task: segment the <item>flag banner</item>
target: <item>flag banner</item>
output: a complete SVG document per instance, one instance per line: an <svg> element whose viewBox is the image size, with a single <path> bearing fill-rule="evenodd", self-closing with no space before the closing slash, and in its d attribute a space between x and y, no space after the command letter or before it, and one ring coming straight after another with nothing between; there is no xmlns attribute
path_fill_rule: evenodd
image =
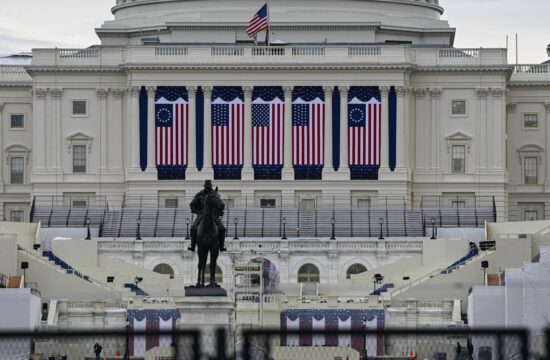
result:
<svg viewBox="0 0 550 360"><path fill-rule="evenodd" d="M188 162L188 136L189 108L187 91L185 87L158 87L156 92L155 101L155 154L159 180L181 180L185 179L185 173Z"/></svg>
<svg viewBox="0 0 550 360"><path fill-rule="evenodd" d="M378 87L351 87L348 96L348 156L351 175L351 180L377 180L380 165L381 147L381 133L382 105L380 99L380 92Z"/></svg>
<svg viewBox="0 0 550 360"><path fill-rule="evenodd" d="M252 38L258 33L268 28L269 22L268 6L266 3L253 17L250 21L247 27L246 31L248 36Z"/></svg>
<svg viewBox="0 0 550 360"><path fill-rule="evenodd" d="M244 94L241 87L214 87L212 94L212 161L215 179L240 179L243 165L244 153Z"/></svg>
<svg viewBox="0 0 550 360"><path fill-rule="evenodd" d="M284 116L285 111L284 98L284 93L282 87L255 87L252 96L252 140L253 164L255 175L255 179L271 179L280 180L284 161Z"/></svg>
<svg viewBox="0 0 550 360"><path fill-rule="evenodd" d="M281 328L284 330L298 330L306 332L311 332L308 334L281 336L281 346L315 346L350 347L356 350L364 357L384 356L384 340L382 335L374 334L365 336L344 334L340 335L312 335L311 331L334 330L355 330L359 331L364 330L382 330L385 325L385 314L384 310L368 310L356 309L346 310L342 309L328 310L315 309L309 310L285 310L281 312Z"/></svg>
<svg viewBox="0 0 550 360"><path fill-rule="evenodd" d="M156 309L152 310L127 310L127 316L129 324L129 332L140 331L167 331L176 329L176 322L181 316L179 310L175 309ZM165 335L159 336L159 334L151 335L130 335L128 340L129 356L144 357L146 352L151 349L157 347L170 347L172 343L171 335Z"/></svg>
<svg viewBox="0 0 550 360"><path fill-rule="evenodd" d="M293 164L296 180L321 180L324 163L324 142L325 120L325 104L324 93L322 87L295 87L293 95L292 122L293 127L292 132L293 144L292 148L293 156Z"/></svg>

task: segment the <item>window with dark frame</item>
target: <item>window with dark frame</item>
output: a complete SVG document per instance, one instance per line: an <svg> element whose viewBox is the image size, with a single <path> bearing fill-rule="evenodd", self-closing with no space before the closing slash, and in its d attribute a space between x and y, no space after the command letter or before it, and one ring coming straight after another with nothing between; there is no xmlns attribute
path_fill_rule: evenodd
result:
<svg viewBox="0 0 550 360"><path fill-rule="evenodd" d="M263 208L275 208L276 206L276 200L274 199L261 199L260 202L260 207Z"/></svg>
<svg viewBox="0 0 550 360"><path fill-rule="evenodd" d="M537 221L538 219L538 211L536 210L525 210L524 213L524 221Z"/></svg>
<svg viewBox="0 0 550 360"><path fill-rule="evenodd" d="M524 184L533 185L538 183L538 158L536 157L525 157L524 160Z"/></svg>
<svg viewBox="0 0 550 360"><path fill-rule="evenodd" d="M83 115L87 115L87 102L84 100L73 100L72 103L72 114L75 115L81 116Z"/></svg>
<svg viewBox="0 0 550 360"><path fill-rule="evenodd" d="M177 198L168 198L166 199L165 200L165 208L177 208L179 204L179 202Z"/></svg>
<svg viewBox="0 0 550 360"><path fill-rule="evenodd" d="M24 222L24 211L22 210L11 210L10 213L10 221L13 222Z"/></svg>
<svg viewBox="0 0 550 360"><path fill-rule="evenodd" d="M524 114L523 117L523 127L526 129L536 129L539 127L538 122L538 114L534 113L530 113L528 114Z"/></svg>
<svg viewBox="0 0 550 360"><path fill-rule="evenodd" d="M465 173L465 146L463 145L453 145L452 148L452 173L461 174Z"/></svg>
<svg viewBox="0 0 550 360"><path fill-rule="evenodd" d="M11 182L11 184L23 184L24 182L24 158L22 157L12 157L10 160Z"/></svg>
<svg viewBox="0 0 550 360"><path fill-rule="evenodd" d="M84 145L73 145L73 173L86 173L86 146Z"/></svg>
<svg viewBox="0 0 550 360"><path fill-rule="evenodd" d="M24 115L20 114L11 114L10 117L10 128L13 129L22 129L25 127L24 120Z"/></svg>
<svg viewBox="0 0 550 360"><path fill-rule="evenodd" d="M451 114L455 116L462 116L466 115L466 101L464 100L453 100L451 104Z"/></svg>

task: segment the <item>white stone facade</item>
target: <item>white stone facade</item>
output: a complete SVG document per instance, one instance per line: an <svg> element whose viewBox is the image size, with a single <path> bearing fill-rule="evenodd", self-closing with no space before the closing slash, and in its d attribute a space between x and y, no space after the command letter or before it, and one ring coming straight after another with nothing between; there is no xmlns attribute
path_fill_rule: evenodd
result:
<svg viewBox="0 0 550 360"><path fill-rule="evenodd" d="M388 108L383 107L381 169L377 181L351 181L345 165L334 171L332 167L332 137L326 137L323 181L293 181L290 163L291 141L286 141L283 180L253 180L250 159L251 135L245 136L245 159L242 181L222 180L215 182L229 197L255 199L273 195L292 205L296 199L321 196L347 199L364 196L404 198L408 208L418 208L424 196L440 196L452 206L452 197L494 197L499 220L518 220L527 217L550 218L550 158L546 150L550 142L550 65L508 65L505 49L452 49L455 30L439 17L443 11L436 1L324 1L313 10L311 1L272 1L272 39L286 44L269 47L240 42L250 15L256 11L257 3L246 0L231 3L231 9L224 1L119 1L113 10L115 18L96 30L104 46L85 49L35 49L31 66L0 65L0 209L6 219L23 216L28 222L32 197L107 197L110 207L120 207L124 197L147 196L157 199L169 193L189 199L200 188L204 179L212 178L209 135L210 113L209 101L204 101L204 168L197 172L195 151L191 151L186 181L158 181L154 161L154 112L148 111L148 163L145 172L140 169L139 89L146 86L151 110L156 86L186 86L190 105L190 149L195 146L196 91L200 86L206 95L215 86L243 86L247 107L253 86L282 86L287 94L295 86L323 86L327 96L338 86L341 96L342 129L347 117L345 95L350 86L379 86L385 106L389 87L394 87L397 94L396 145L396 169L388 169ZM452 171L452 145L464 146L464 172ZM85 146L85 172L74 173L74 145ZM340 164L347 164L347 136L340 135ZM84 101L85 113L73 115L73 101ZM330 115L333 101L326 101L326 112ZM245 111L245 124L250 124L250 111Z"/></svg>

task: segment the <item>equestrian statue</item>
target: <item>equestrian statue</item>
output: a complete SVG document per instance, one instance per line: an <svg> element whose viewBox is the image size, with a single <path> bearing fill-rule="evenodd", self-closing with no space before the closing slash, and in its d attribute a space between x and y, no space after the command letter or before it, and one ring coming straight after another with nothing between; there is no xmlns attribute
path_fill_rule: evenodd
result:
<svg viewBox="0 0 550 360"><path fill-rule="evenodd" d="M191 228L191 244L187 250L194 252L196 246L198 249L199 260L198 265L198 276L196 288L201 288L205 287L205 273L208 255L210 252L210 283L206 286L214 288L219 287L215 280L215 273L217 265L217 259L220 251L226 251L225 244L225 239L226 229L220 220L224 213L225 205L219 196L217 188L214 191L211 180L206 180L204 184L204 189L196 194L190 205L191 211L197 216Z"/></svg>

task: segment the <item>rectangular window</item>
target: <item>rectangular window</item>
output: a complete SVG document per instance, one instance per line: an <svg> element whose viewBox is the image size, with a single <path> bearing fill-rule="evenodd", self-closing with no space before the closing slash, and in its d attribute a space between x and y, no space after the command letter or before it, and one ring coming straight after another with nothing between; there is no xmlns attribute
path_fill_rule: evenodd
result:
<svg viewBox="0 0 550 360"><path fill-rule="evenodd" d="M72 207L81 208L86 208L88 204L86 200L73 200L72 203Z"/></svg>
<svg viewBox="0 0 550 360"><path fill-rule="evenodd" d="M465 208L466 206L466 201L459 200L455 200L451 202L452 207L455 208Z"/></svg>
<svg viewBox="0 0 550 360"><path fill-rule="evenodd" d="M72 114L78 116L83 116L87 115L87 101L83 100L73 100L72 103Z"/></svg>
<svg viewBox="0 0 550 360"><path fill-rule="evenodd" d="M370 208L371 204L371 200L369 199L357 199L357 207L360 208Z"/></svg>
<svg viewBox="0 0 550 360"><path fill-rule="evenodd" d="M452 148L452 173L465 173L465 146L463 145L453 145Z"/></svg>
<svg viewBox="0 0 550 360"><path fill-rule="evenodd" d="M524 184L537 184L538 182L538 158L536 157L525 157L524 160Z"/></svg>
<svg viewBox="0 0 550 360"><path fill-rule="evenodd" d="M301 210L308 211L312 211L316 209L316 204L315 199L302 199L300 204Z"/></svg>
<svg viewBox="0 0 550 360"><path fill-rule="evenodd" d="M262 199L261 198L260 203L261 208L275 208L276 206L276 200L274 199Z"/></svg>
<svg viewBox="0 0 550 360"><path fill-rule="evenodd" d="M10 128L13 129L23 129L25 125L24 124L24 115L20 114L11 114L10 119Z"/></svg>
<svg viewBox="0 0 550 360"><path fill-rule="evenodd" d="M177 197L172 199L165 199L165 208L177 208L179 204Z"/></svg>
<svg viewBox="0 0 550 360"><path fill-rule="evenodd" d="M465 116L466 114L466 101L464 100L453 100L451 104L451 115L456 116Z"/></svg>
<svg viewBox="0 0 550 360"><path fill-rule="evenodd" d="M73 145L73 173L86 173L86 146L84 145Z"/></svg>
<svg viewBox="0 0 550 360"><path fill-rule="evenodd" d="M24 158L22 157L13 157L10 159L11 173L11 184L23 184L24 182Z"/></svg>
<svg viewBox="0 0 550 360"><path fill-rule="evenodd" d="M525 210L524 213L524 221L537 221L538 219L538 211L536 210Z"/></svg>
<svg viewBox="0 0 550 360"><path fill-rule="evenodd" d="M523 117L523 127L526 129L535 129L539 127L538 124L538 114L534 113L530 113L532 114L524 114Z"/></svg>
<svg viewBox="0 0 550 360"><path fill-rule="evenodd" d="M24 222L24 211L22 210L13 210L11 211L10 212L10 221L13 222Z"/></svg>
<svg viewBox="0 0 550 360"><path fill-rule="evenodd" d="M235 206L235 199L232 198L228 198L225 200L224 201L226 208L234 208Z"/></svg>

